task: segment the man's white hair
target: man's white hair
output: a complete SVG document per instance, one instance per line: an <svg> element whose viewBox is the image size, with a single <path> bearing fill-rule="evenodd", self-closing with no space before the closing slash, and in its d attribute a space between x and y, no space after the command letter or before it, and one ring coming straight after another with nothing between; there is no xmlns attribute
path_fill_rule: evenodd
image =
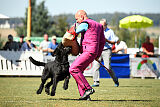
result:
<svg viewBox="0 0 160 107"><path fill-rule="evenodd" d="M107 22L106 19L102 19L99 21Z"/></svg>

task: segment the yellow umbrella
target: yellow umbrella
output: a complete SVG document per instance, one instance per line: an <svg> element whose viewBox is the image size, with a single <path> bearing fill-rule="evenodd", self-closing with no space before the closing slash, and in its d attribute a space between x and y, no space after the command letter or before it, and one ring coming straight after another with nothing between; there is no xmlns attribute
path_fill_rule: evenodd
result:
<svg viewBox="0 0 160 107"><path fill-rule="evenodd" d="M153 25L153 21L150 19L144 16L138 15L131 15L133 16L128 16L124 18L119 21L119 27L122 28L136 28L137 29L149 27ZM137 35L135 35L135 48L137 48Z"/></svg>
<svg viewBox="0 0 160 107"><path fill-rule="evenodd" d="M153 25L153 21L150 19L144 16L138 15L131 15L133 16L128 16L120 20L119 27L122 28L144 28L149 27Z"/></svg>

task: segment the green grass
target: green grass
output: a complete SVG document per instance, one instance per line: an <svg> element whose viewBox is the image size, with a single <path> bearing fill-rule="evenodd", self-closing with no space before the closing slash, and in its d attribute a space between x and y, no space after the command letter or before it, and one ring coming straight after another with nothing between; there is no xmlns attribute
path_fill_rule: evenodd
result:
<svg viewBox="0 0 160 107"><path fill-rule="evenodd" d="M100 82L100 87L96 87L94 88L96 92L92 95L91 94L92 101L78 101L77 99L80 97L78 91L77 86L74 79L72 78L70 79L69 88L68 90L63 90L62 86L64 82L59 82L56 92L56 96L49 96L45 94L44 89L41 95L37 95L36 92L40 84L40 77L27 78L19 77L0 77L0 107L79 107L131 107L159 107L160 105L160 80L150 79L119 79L120 85L119 87L114 87L113 81L110 79L101 79ZM92 78L87 78L87 79L91 85L92 83Z"/></svg>

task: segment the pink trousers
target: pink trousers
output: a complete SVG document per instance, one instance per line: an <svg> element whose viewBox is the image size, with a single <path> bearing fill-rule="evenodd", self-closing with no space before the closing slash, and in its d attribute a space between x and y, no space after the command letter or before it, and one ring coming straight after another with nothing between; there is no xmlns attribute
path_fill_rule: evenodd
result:
<svg viewBox="0 0 160 107"><path fill-rule="evenodd" d="M80 95L81 96L83 96L84 92L86 91L84 90L91 89L91 87L86 79L83 74L83 72L91 62L93 62L97 55L96 54L92 54L88 52L83 52L80 56L76 58L76 59L72 64L69 69L70 74L72 75L75 80L77 84Z"/></svg>

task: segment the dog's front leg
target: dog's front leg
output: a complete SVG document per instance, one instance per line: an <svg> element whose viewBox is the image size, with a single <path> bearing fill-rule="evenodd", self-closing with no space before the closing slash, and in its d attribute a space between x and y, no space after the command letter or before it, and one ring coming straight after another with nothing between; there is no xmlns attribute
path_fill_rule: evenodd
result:
<svg viewBox="0 0 160 107"><path fill-rule="evenodd" d="M51 94L51 96L55 96L55 93L58 81L56 77L53 77L53 84Z"/></svg>
<svg viewBox="0 0 160 107"><path fill-rule="evenodd" d="M66 90L68 89L69 79L70 79L70 75L66 77L63 85L63 89Z"/></svg>
<svg viewBox="0 0 160 107"><path fill-rule="evenodd" d="M41 94L42 91L44 87L44 85L47 79L47 77L42 75L41 81L43 82L41 83L39 89L37 90L37 94Z"/></svg>
<svg viewBox="0 0 160 107"><path fill-rule="evenodd" d="M52 80L45 85L45 90L46 94L48 94L49 96L50 92L50 87L53 83L53 78L50 79Z"/></svg>
<svg viewBox="0 0 160 107"><path fill-rule="evenodd" d="M44 85L43 81L40 85L39 89L37 90L37 94L41 94L42 91L44 86Z"/></svg>

